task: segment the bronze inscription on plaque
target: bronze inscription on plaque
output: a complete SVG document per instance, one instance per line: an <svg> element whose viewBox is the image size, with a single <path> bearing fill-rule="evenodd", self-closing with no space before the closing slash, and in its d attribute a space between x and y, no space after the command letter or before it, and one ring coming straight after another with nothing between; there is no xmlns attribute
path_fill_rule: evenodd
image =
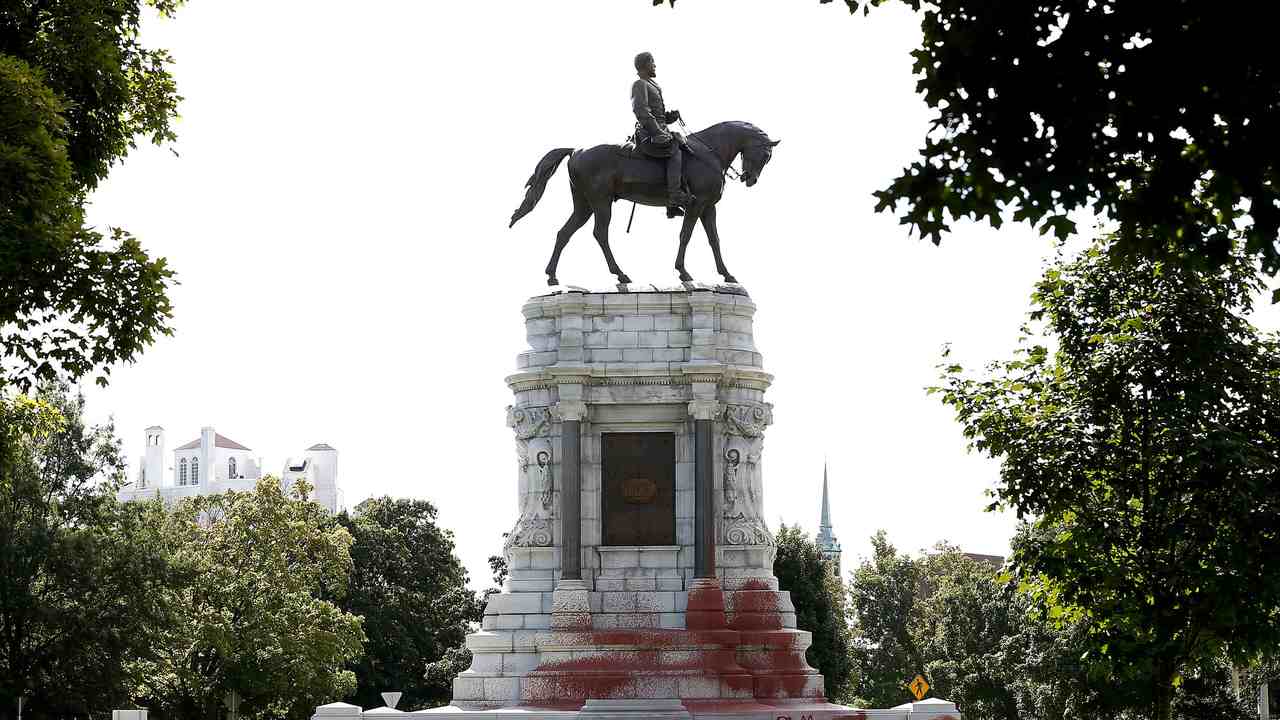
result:
<svg viewBox="0 0 1280 720"><path fill-rule="evenodd" d="M607 433L602 435L602 532L604 545L675 545L674 433Z"/></svg>
<svg viewBox="0 0 1280 720"><path fill-rule="evenodd" d="M653 481L646 478L630 478L623 483L623 495L626 502L633 504L647 504L653 502L657 494L657 484Z"/></svg>

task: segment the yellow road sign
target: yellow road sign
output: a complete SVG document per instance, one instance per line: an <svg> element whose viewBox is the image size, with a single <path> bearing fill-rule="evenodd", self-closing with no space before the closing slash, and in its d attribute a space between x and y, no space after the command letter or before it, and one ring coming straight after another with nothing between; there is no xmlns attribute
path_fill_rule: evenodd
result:
<svg viewBox="0 0 1280 720"><path fill-rule="evenodd" d="M922 699L930 688L929 683L921 675L917 675L910 683L907 687L918 701Z"/></svg>

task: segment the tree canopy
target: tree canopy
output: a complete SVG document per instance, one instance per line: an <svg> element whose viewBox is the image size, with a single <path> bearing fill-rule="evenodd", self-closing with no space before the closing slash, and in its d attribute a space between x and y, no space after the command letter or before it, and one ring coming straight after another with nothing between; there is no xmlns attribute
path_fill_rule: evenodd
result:
<svg viewBox="0 0 1280 720"><path fill-rule="evenodd" d="M873 554L854 570L849 590L856 620L852 655L859 669L856 704L866 707L887 707L907 699L904 679L921 672L932 685L931 694L954 701L965 716L996 720L1063 720L1085 717L1135 720L1149 716L1142 704L1142 692L1133 692L1123 680L1089 671L1081 656L1087 648L1086 626L1081 622L1056 623L1044 601L1008 582L986 559L975 559L944 543L916 557L896 551L881 532L872 538ZM1230 695L1231 682L1227 666L1220 655L1186 669L1185 678L1175 697L1175 717L1181 720L1251 720L1245 704ZM1014 543L1024 542L1027 534L1025 526Z"/></svg>
<svg viewBox="0 0 1280 720"><path fill-rule="evenodd" d="M7 713L21 695L26 696L27 717L62 717L100 711L105 704L124 708L137 680L128 662L147 655L168 624L162 591L173 579L156 537L162 514L155 505L118 506L113 495L125 467L110 426L88 428L82 420L83 400L58 387L46 387L39 397L0 397L0 705Z"/></svg>
<svg viewBox="0 0 1280 720"><path fill-rule="evenodd" d="M1007 214L1065 238L1075 227L1067 213L1085 208L1117 221L1121 246L1153 257L1183 254L1222 263L1230 253L1232 230L1242 229L1248 253L1260 257L1268 274L1280 270L1277 236L1280 226L1280 59L1272 48L1271 7L1265 3L1211 3L1182 0L898 0L921 16L922 43L912 52L918 92L935 114L917 159L877 195L877 210L893 210L901 221L937 243L957 218L969 217L999 226ZM851 11L886 4L891 0L844 0Z"/></svg>
<svg viewBox="0 0 1280 720"><path fill-rule="evenodd" d="M43 0L0 4L0 386L13 385L26 392L42 381L93 374L104 385L112 363L132 360L160 334L170 334L171 308L166 294L173 277L164 260L149 257L135 238L117 227L104 233L85 224L84 208L89 193L144 135L157 144L175 139L171 125L179 98L168 68L172 60L165 50L146 48L139 40L142 0L106 0L90 3L73 0ZM162 16L171 14L181 0L147 0Z"/></svg>
<svg viewBox="0 0 1280 720"><path fill-rule="evenodd" d="M196 496L180 503L171 516L173 562L186 579L167 588L172 606L183 609L153 657L141 661L139 698L177 717L214 720L223 714L225 697L235 691L242 715L261 718L308 718L317 705L340 699L355 690L355 675L344 667L360 655L364 638L360 618L344 611L331 598L343 598L351 570L351 536L318 505L308 501L305 483L286 494L275 477L265 476L251 492Z"/></svg>
<svg viewBox="0 0 1280 720"><path fill-rule="evenodd" d="M395 690L403 693L398 709L412 710L446 704L451 697L453 676L467 665L458 653L472 624L481 621L483 604L467 586L468 575L455 553L453 533L436 525L437 508L425 500L382 498L367 499L356 507L354 514L341 513L337 520L353 536L351 581L342 605L347 612L362 616L367 639L364 655L352 664L358 682L351 701L366 708L381 705L379 692Z"/></svg>
<svg viewBox="0 0 1280 720"><path fill-rule="evenodd" d="M1010 507L1032 520L1032 533L1015 547L1012 566L1023 586L1043 597L1059 620L1084 624L1091 658L1110 674L1144 690L1157 718L1168 718L1174 689L1186 668L1223 653L1241 663L1280 642L1275 610L1280 604L1280 438L1280 342L1255 330L1245 318L1260 285L1250 260L1235 254L1216 272L1199 271L1177 263L1108 254L1109 237L1074 258L1064 258L1048 269L1033 295L1033 309L1017 356L972 377L956 364L943 367L943 400L954 408L973 447L1002 463L993 505Z"/></svg>

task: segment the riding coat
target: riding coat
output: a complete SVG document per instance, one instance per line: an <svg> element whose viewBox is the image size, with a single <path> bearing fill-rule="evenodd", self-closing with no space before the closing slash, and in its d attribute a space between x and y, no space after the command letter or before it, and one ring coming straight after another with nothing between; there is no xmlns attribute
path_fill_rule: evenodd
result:
<svg viewBox="0 0 1280 720"><path fill-rule="evenodd" d="M637 120L637 140L642 140L641 135L650 136L668 133L667 124L675 120L675 115L666 111L661 89L653 79L640 77L633 83L631 92L632 100L632 108Z"/></svg>

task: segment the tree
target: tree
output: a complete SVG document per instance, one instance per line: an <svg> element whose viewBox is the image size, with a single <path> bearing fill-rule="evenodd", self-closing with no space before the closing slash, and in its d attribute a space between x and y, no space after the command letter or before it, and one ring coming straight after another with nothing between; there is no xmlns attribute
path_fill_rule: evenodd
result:
<svg viewBox="0 0 1280 720"><path fill-rule="evenodd" d="M849 653L851 636L844 585L838 573L822 555L813 541L799 527L782 524L777 536L777 553L774 563L774 571L781 587L788 590L795 607L797 626L812 632L812 643L807 652L808 661L824 675L827 696L837 703L851 698L854 670Z"/></svg>
<svg viewBox="0 0 1280 720"><path fill-rule="evenodd" d="M1280 270L1276 241L1280 225L1280 93L1280 60L1272 50L1270 7L1263 3L1218 4L1177 0L1043 0L901 0L921 16L922 43L912 52L919 94L936 113L917 159L877 195L877 209L898 212L901 221L937 243L955 219L969 217L999 226L1007 215L1065 238L1075 227L1066 213L1085 207L1119 222L1121 246L1154 257L1184 254L1224 262L1230 253L1233 226L1242 226L1249 253L1260 256L1268 274ZM884 4L889 0L844 0L851 11Z"/></svg>
<svg viewBox="0 0 1280 720"><path fill-rule="evenodd" d="M166 609L160 601L171 573L156 540L162 514L156 505L119 506L113 496L125 466L110 426L88 428L82 420L83 398L70 396L64 388L47 386L39 397L0 397L0 709L6 716L21 694L26 697L26 717L62 717L126 705L136 679L127 668L131 659L148 654L150 646L169 627Z"/></svg>
<svg viewBox="0 0 1280 720"><path fill-rule="evenodd" d="M40 382L97 373L97 381L104 385L112 363L132 360L160 334L170 334L171 307L165 294L173 276L163 259L150 259L137 241L121 229L110 229L109 238L84 224L84 206L89 194L142 135L159 144L175 139L170 125L179 99L168 67L172 60L164 50L145 48L138 39L142 0L106 0L90 3L73 0L46 0L42 2L10 2L0 9L0 350L0 387L11 384L26 392ZM182 0L148 0L147 4L168 17Z"/></svg>
<svg viewBox="0 0 1280 720"><path fill-rule="evenodd" d="M152 658L141 660L139 697L175 717L215 720L223 714L224 697L235 691L242 715L261 718L309 718L317 705L344 697L355 689L355 675L344 666L360 655L364 638L360 619L325 598L342 598L352 567L350 534L307 497L310 489L302 482L287 496L276 479L268 475L250 492L197 496L177 505L170 526L175 565L185 573L185 581L170 589L170 602L185 613Z"/></svg>
<svg viewBox="0 0 1280 720"><path fill-rule="evenodd" d="M351 583L343 606L346 611L363 617L368 640L364 655L352 665L358 682L351 697L364 708L380 704L380 691L402 691L401 709L411 710L445 704L451 699L453 676L468 666L469 655L459 655L471 624L480 621L483 608L479 599L467 587L468 575L455 553L453 533L436 525L437 509L428 501L382 497L363 501L352 515L340 514L337 521L353 535Z"/></svg>
<svg viewBox="0 0 1280 720"><path fill-rule="evenodd" d="M919 672L930 681L932 694L954 701L965 715L995 720L1063 720L1086 717L1138 720L1143 696L1105 674L1089 674L1080 656L1086 649L1086 628L1081 622L1063 626L1052 619L1046 604L1007 581L996 569L943 543L918 558L897 553L880 532L873 540L873 556L856 568L849 592L858 610L853 656L862 671L858 705L880 707L897 704L907 698L904 680ZM1174 700L1177 720L1249 720L1240 702L1230 696L1230 678L1219 661L1190 669ZM1023 527L1013 542L1025 542L1031 528Z"/></svg>
<svg viewBox="0 0 1280 720"><path fill-rule="evenodd" d="M1185 670L1221 653L1241 662L1280 641L1274 613L1280 605L1280 483L1280 344L1272 337L1259 335L1245 317L1260 286L1252 264L1237 253L1216 272L1200 272L1183 264L1110 254L1105 237L1073 260L1059 260L1038 283L1020 351L1013 360L993 363L982 377L970 378L958 364L944 367L942 398L954 408L972 447L1002 461L992 507L1008 506L1032 520L1034 533L1014 548L1012 569L1025 587L1041 596L1059 620L1084 624L1091 658L1116 679L1143 690L1155 718L1171 718L1173 696Z"/></svg>
<svg viewBox="0 0 1280 720"><path fill-rule="evenodd" d="M852 655L859 683L856 688L857 704L864 707L892 707L910 700L904 685L916 674L925 672L925 660L910 629L917 614L917 603L921 588L920 567L908 557L899 555L882 530L872 537L873 555L852 571L848 592L853 623Z"/></svg>

